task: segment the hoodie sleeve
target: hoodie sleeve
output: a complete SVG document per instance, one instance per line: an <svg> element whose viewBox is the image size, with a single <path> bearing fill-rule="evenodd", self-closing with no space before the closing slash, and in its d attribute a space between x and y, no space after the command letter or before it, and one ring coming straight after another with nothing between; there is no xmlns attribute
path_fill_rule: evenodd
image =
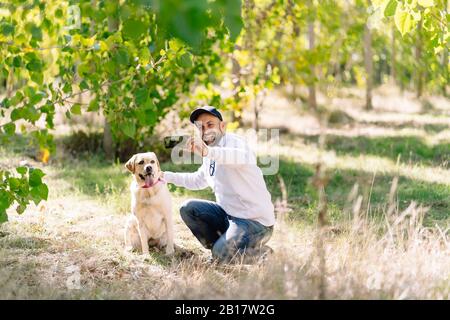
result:
<svg viewBox="0 0 450 320"><path fill-rule="evenodd" d="M202 164L198 170L194 172L190 173L184 173L165 171L164 174L164 178L166 182L174 184L174 185L186 188L190 190L198 190L205 189L208 185L205 175L204 164Z"/></svg>

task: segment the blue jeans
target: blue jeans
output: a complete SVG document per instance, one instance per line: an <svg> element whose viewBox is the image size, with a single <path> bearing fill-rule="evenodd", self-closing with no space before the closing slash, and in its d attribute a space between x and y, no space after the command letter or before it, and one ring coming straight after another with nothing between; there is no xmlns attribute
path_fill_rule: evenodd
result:
<svg viewBox="0 0 450 320"><path fill-rule="evenodd" d="M267 227L256 221L252 220L239 218L228 215L217 203L205 200L188 200L182 204L180 210L181 218L204 247L212 250L212 256L222 262L228 262L244 253L247 256L256 256L260 253L260 249L270 238L273 231L273 227Z"/></svg>

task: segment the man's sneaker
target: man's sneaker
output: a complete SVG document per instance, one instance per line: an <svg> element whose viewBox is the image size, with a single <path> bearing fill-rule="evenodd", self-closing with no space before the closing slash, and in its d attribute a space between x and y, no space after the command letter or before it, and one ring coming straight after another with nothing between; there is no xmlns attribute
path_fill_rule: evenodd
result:
<svg viewBox="0 0 450 320"><path fill-rule="evenodd" d="M261 253L258 259L258 263L264 263L268 258L272 253L273 255L274 250L270 247L266 245L265 245L261 247Z"/></svg>
<svg viewBox="0 0 450 320"><path fill-rule="evenodd" d="M267 259L274 251L273 249L266 245L262 245L259 250L255 250L252 255L248 254L244 256L243 263L246 264L259 264L264 263Z"/></svg>
<svg viewBox="0 0 450 320"><path fill-rule="evenodd" d="M217 263L215 262L217 262L215 258L214 259L212 255L207 258L206 259L205 264L212 265Z"/></svg>

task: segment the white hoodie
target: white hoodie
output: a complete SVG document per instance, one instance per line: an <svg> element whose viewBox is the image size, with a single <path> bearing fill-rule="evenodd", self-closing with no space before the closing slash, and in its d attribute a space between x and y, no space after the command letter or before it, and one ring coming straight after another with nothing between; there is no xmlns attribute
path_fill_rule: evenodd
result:
<svg viewBox="0 0 450 320"><path fill-rule="evenodd" d="M214 192L217 202L229 215L240 218L255 220L266 226L271 226L275 224L274 207L271 201L271 196L266 187L261 169L257 165L255 153L249 147L245 140L234 134L230 133L226 133L214 147L208 146L208 155L204 157L202 164L196 172L188 173L176 173L168 171L164 172L164 179L168 182L192 190L197 190L204 189L209 186Z"/></svg>

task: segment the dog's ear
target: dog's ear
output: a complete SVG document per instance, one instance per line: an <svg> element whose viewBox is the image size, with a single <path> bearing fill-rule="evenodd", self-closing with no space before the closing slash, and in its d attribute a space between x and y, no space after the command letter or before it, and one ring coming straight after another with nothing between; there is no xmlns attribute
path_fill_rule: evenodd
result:
<svg viewBox="0 0 450 320"><path fill-rule="evenodd" d="M134 155L126 162L125 166L130 172L135 173L135 165L136 155Z"/></svg>

